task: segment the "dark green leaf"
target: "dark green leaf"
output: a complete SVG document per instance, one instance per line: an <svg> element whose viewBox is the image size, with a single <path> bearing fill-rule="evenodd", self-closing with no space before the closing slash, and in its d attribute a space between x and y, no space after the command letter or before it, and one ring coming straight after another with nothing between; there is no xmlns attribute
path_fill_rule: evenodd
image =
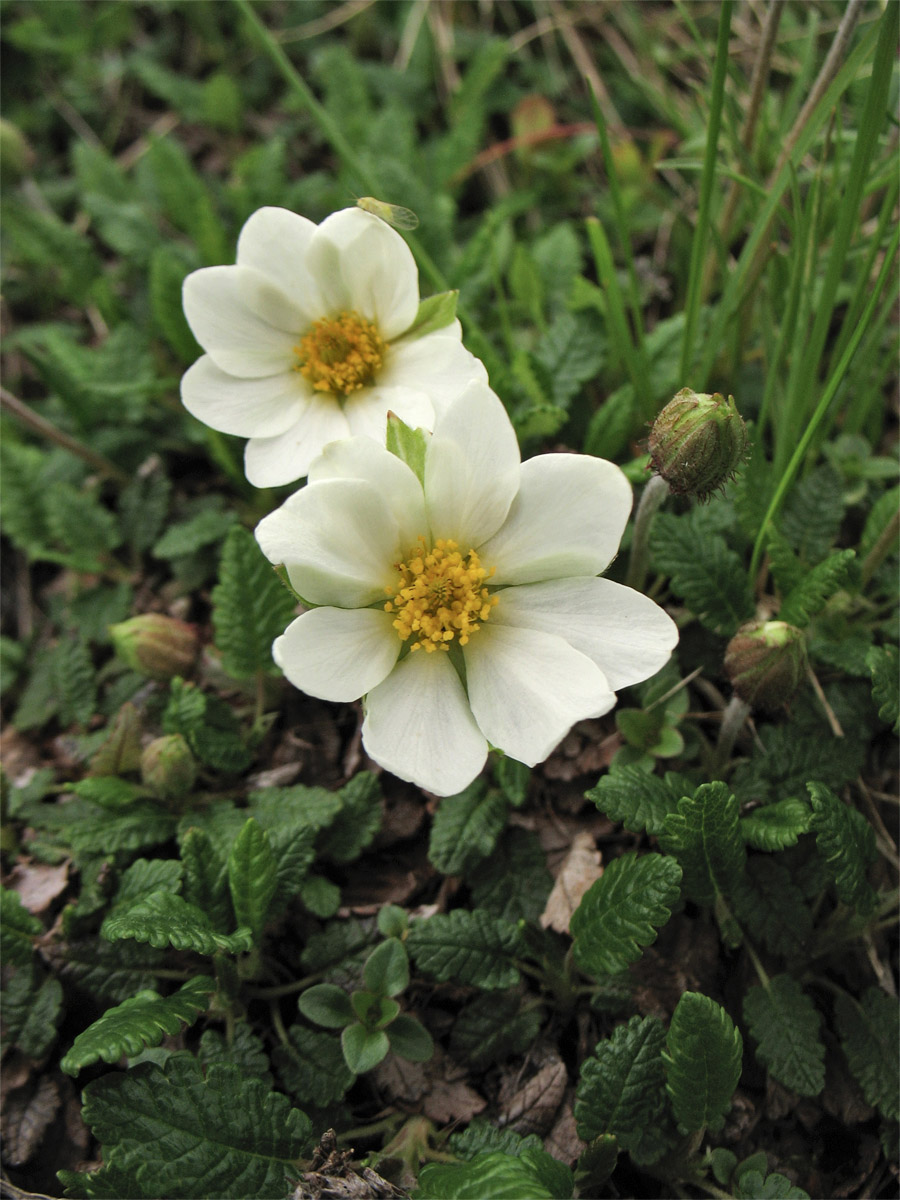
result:
<svg viewBox="0 0 900 1200"><path fill-rule="evenodd" d="M234 954L251 949L252 937L249 929L243 928L231 935L217 934L205 913L176 895L160 892L144 897L128 907L107 917L101 929L101 935L111 942L130 938L162 948L168 945L180 950L190 950L203 955L214 955L219 951Z"/></svg>
<svg viewBox="0 0 900 1200"><path fill-rule="evenodd" d="M704 995L688 991L683 993L673 1014L667 1038L667 1051L663 1056L667 1069L667 1090L681 1132L690 1133L707 1127L714 1132L721 1129L741 1072L742 1036L724 1009Z"/></svg>
<svg viewBox="0 0 900 1200"><path fill-rule="evenodd" d="M446 875L466 874L483 859L490 855L505 824L509 805L503 793L487 787L485 781L476 779L463 793L443 799L433 820L429 846L429 859L439 872Z"/></svg>
<svg viewBox="0 0 900 1200"><path fill-rule="evenodd" d="M475 1067L487 1066L528 1049L536 1039L541 1023L541 1011L537 1008L523 1007L523 998L515 991L479 995L461 1010L454 1023L451 1036L451 1048L455 1057L467 1060Z"/></svg>
<svg viewBox="0 0 900 1200"><path fill-rule="evenodd" d="M367 960L364 969L365 986L371 991L381 996L395 996L403 992L408 985L410 977L408 957L401 941L393 937L387 939L375 948Z"/></svg>
<svg viewBox="0 0 900 1200"><path fill-rule="evenodd" d="M805 799L788 798L773 804L757 808L740 820L740 832L745 842L756 849L767 851L777 851L796 844L802 834L809 831L812 813Z"/></svg>
<svg viewBox="0 0 900 1200"><path fill-rule="evenodd" d="M632 832L646 832L656 837L663 832L666 815L677 810L678 800L686 794L685 785L679 776L669 773L662 779L635 766L619 766L609 770L585 796L596 804L597 808Z"/></svg>
<svg viewBox="0 0 900 1200"><path fill-rule="evenodd" d="M271 643L283 632L296 613L296 600L282 584L252 535L243 526L235 525L229 530L223 546L218 585L213 590L213 622L217 647L221 651L223 668L233 679L253 678L259 671L273 669Z"/></svg>
<svg viewBox="0 0 900 1200"><path fill-rule="evenodd" d="M356 1023L346 1027L341 1034L341 1045L345 1061L352 1072L362 1074L376 1067L388 1054L390 1046L387 1034L382 1030L369 1030L361 1024Z"/></svg>
<svg viewBox="0 0 900 1200"><path fill-rule="evenodd" d="M270 903L277 887L277 865L266 833L252 817L247 822L233 845L228 862L228 878L233 907L237 924L249 928L255 940L259 938L265 925Z"/></svg>
<svg viewBox="0 0 900 1200"><path fill-rule="evenodd" d="M543 911L554 881L546 865L546 857L535 834L514 827L503 834L491 856L477 865L469 879L474 907L485 909L493 915L512 922L520 920L537 921Z"/></svg>
<svg viewBox="0 0 900 1200"><path fill-rule="evenodd" d="M873 699L878 707L878 715L881 720L893 727L896 732L900 726L900 691L897 687L898 669L898 648L889 644L883 647L874 647L867 652L866 665L871 674Z"/></svg>
<svg viewBox="0 0 900 1200"><path fill-rule="evenodd" d="M200 1040L198 1054L205 1069L214 1064L229 1064L238 1067L244 1077L258 1079L272 1086L273 1079L269 1069L269 1061L261 1038L254 1033L246 1020L240 1020L235 1023L230 1040L216 1030L210 1029L205 1030Z"/></svg>
<svg viewBox="0 0 900 1200"><path fill-rule="evenodd" d="M835 539L842 520L845 507L840 477L831 465L826 464L816 468L792 487L788 494L779 523L782 532L805 561L815 563L824 558Z"/></svg>
<svg viewBox="0 0 900 1200"><path fill-rule="evenodd" d="M434 1044L430 1034L418 1020L406 1014L401 1014L390 1023L386 1030L392 1052L400 1057L412 1062L421 1062L429 1060L434 1052Z"/></svg>
<svg viewBox="0 0 900 1200"><path fill-rule="evenodd" d="M368 771L361 771L340 792L341 808L336 818L319 838L317 844L320 855L339 864L345 864L357 858L372 841L381 826L383 815L381 789L377 777Z"/></svg>
<svg viewBox="0 0 900 1200"><path fill-rule="evenodd" d="M866 1101L877 1108L886 1120L895 1121L900 1117L900 1094L896 1066L900 1056L896 1000L877 987L866 989L860 1004L848 996L840 996L836 1007L837 1025L843 1049L853 1074L860 1084Z"/></svg>
<svg viewBox="0 0 900 1200"><path fill-rule="evenodd" d="M18 893L2 887L0 891L0 956L6 964L26 965L30 963L33 949L33 939L43 932L43 926L39 919L29 913L22 905Z"/></svg>
<svg viewBox="0 0 900 1200"><path fill-rule="evenodd" d="M2 994L3 1036L4 1053L8 1044L14 1044L26 1055L34 1059L42 1058L56 1038L56 1028L62 1018L63 989L58 979L46 975L30 963L10 973Z"/></svg>
<svg viewBox="0 0 900 1200"><path fill-rule="evenodd" d="M802 1189L791 1184L786 1177L778 1173L772 1173L764 1176L760 1170L746 1170L736 1179L732 1187L732 1194L735 1200L810 1200L809 1194Z"/></svg>
<svg viewBox="0 0 900 1200"><path fill-rule="evenodd" d="M657 514L651 528L650 547L656 569L670 576L672 588L705 627L720 635L731 637L740 624L753 617L754 605L747 583L745 566L738 554L729 547L722 535L710 531L707 520L704 525L703 510L695 509L688 515L678 516L663 512Z"/></svg>
<svg viewBox="0 0 900 1200"><path fill-rule="evenodd" d="M555 1167L568 1171L542 1150L525 1151L521 1157L514 1157L499 1151L478 1154L468 1162L459 1164L430 1163L423 1167L419 1175L418 1185L413 1195L414 1200L484 1200L489 1197L493 1200L561 1200L572 1195L571 1172L568 1173L567 1187L561 1192L555 1174L549 1184L542 1177L540 1169L545 1158Z"/></svg>
<svg viewBox="0 0 900 1200"><path fill-rule="evenodd" d="M768 856L750 856L745 873L736 883L730 898L736 915L753 940L764 942L768 949L793 964L808 958L813 925L813 918L802 891L787 865Z"/></svg>
<svg viewBox="0 0 900 1200"><path fill-rule="evenodd" d="M757 1056L767 1067L773 1078L801 1095L818 1096L825 1084L825 1048L819 1037L819 1016L811 1000L791 976L782 974L770 979L768 986L757 985L749 989L744 1000L744 1018L758 1044Z"/></svg>
<svg viewBox="0 0 900 1200"><path fill-rule="evenodd" d="M779 619L800 628L806 627L814 616L818 614L832 596L847 584L856 555L855 551L847 549L832 555L808 571L801 580L789 593L784 600L778 614Z"/></svg>
<svg viewBox="0 0 900 1200"><path fill-rule="evenodd" d="M276 1047L274 1061L280 1076L289 1091L302 1103L323 1107L341 1099L356 1080L356 1075L346 1064L339 1039L335 1036L308 1029L299 1025L292 1025L289 1030L290 1045Z"/></svg>
<svg viewBox="0 0 900 1200"><path fill-rule="evenodd" d="M700 785L692 796L679 800L677 812L666 816L660 844L666 851L675 855L683 867L685 891L699 904L712 905L717 895L728 895L743 872L746 854L739 830L739 807L737 801L723 782Z"/></svg>
<svg viewBox="0 0 900 1200"><path fill-rule="evenodd" d="M489 990L507 988L519 981L519 973L512 960L519 948L519 935L515 926L494 918L483 910L456 909L445 915L438 914L412 925L406 943L407 949L419 968L440 981L452 980Z"/></svg>
<svg viewBox="0 0 900 1200"><path fill-rule="evenodd" d="M332 984L323 983L307 988L299 997L298 1006L302 1014L312 1021L327 1028L342 1028L356 1020L350 998L344 990Z"/></svg>
<svg viewBox="0 0 900 1200"><path fill-rule="evenodd" d="M864 915L872 911L877 903L877 895L866 878L867 872L877 856L874 829L858 811L844 804L827 786L811 782L808 786L813 810L811 829L815 833L818 851L828 866L841 900Z"/></svg>

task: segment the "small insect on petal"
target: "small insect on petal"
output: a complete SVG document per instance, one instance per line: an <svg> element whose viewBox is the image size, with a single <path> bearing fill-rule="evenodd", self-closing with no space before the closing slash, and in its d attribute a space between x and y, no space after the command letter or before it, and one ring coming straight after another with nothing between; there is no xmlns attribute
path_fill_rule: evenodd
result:
<svg viewBox="0 0 900 1200"><path fill-rule="evenodd" d="M359 197L356 203L359 208L378 217L386 223L399 230L413 230L419 226L419 219L413 211L407 208L381 201L373 197Z"/></svg>

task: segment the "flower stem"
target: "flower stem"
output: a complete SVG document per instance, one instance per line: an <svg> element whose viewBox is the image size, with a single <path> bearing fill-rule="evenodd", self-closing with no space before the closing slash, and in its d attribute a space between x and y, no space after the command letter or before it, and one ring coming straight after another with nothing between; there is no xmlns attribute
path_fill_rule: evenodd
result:
<svg viewBox="0 0 900 1200"><path fill-rule="evenodd" d="M750 712L750 706L734 695L724 711L711 770L711 778L719 778L725 767L731 755L737 736L744 724Z"/></svg>
<svg viewBox="0 0 900 1200"><path fill-rule="evenodd" d="M0 406L35 433L60 446L85 462L100 473L121 485L126 485L131 481L130 476L110 460L60 429L35 411L27 404L4 388L0 388Z"/></svg>
<svg viewBox="0 0 900 1200"><path fill-rule="evenodd" d="M626 585L641 592L645 585L649 556L649 534L654 516L670 493L669 486L661 476L653 475L645 487L637 511L630 553Z"/></svg>

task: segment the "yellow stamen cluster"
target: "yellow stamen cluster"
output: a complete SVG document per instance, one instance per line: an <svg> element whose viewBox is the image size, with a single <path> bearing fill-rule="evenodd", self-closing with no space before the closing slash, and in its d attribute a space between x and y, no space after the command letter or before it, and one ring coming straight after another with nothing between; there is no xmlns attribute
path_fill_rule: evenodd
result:
<svg viewBox="0 0 900 1200"><path fill-rule="evenodd" d="M342 395L346 395L370 384L383 364L386 346L375 325L367 321L354 312L348 311L331 318L324 318L316 321L294 349L297 359L295 367L310 383L315 390Z"/></svg>
<svg viewBox="0 0 900 1200"><path fill-rule="evenodd" d="M455 637L463 646L488 618L499 597L489 595L485 580L494 574L495 567L488 570L481 566L477 553L473 549L463 556L454 540L438 539L429 550L423 536L418 547L410 553L408 561L396 564L399 575L398 585L384 589L391 598L384 606L385 611L397 614L393 624L402 642L415 637L411 652L423 648L430 653L440 649L446 651Z"/></svg>

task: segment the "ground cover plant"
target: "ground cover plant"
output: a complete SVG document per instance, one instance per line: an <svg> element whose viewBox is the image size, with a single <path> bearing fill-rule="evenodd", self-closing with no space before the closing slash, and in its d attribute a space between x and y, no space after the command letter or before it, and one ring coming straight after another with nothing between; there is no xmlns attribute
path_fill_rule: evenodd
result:
<svg viewBox="0 0 900 1200"><path fill-rule="evenodd" d="M3 1194L90 1197L877 1197L897 1194L897 567L897 4L864 3L349 3L9 2L3 20L4 382L2 392L2 1066ZM362 582L336 594L332 561L355 537ZM370 584L391 529L406 536L376 605ZM302 275L308 307L285 323L285 297Z"/></svg>

